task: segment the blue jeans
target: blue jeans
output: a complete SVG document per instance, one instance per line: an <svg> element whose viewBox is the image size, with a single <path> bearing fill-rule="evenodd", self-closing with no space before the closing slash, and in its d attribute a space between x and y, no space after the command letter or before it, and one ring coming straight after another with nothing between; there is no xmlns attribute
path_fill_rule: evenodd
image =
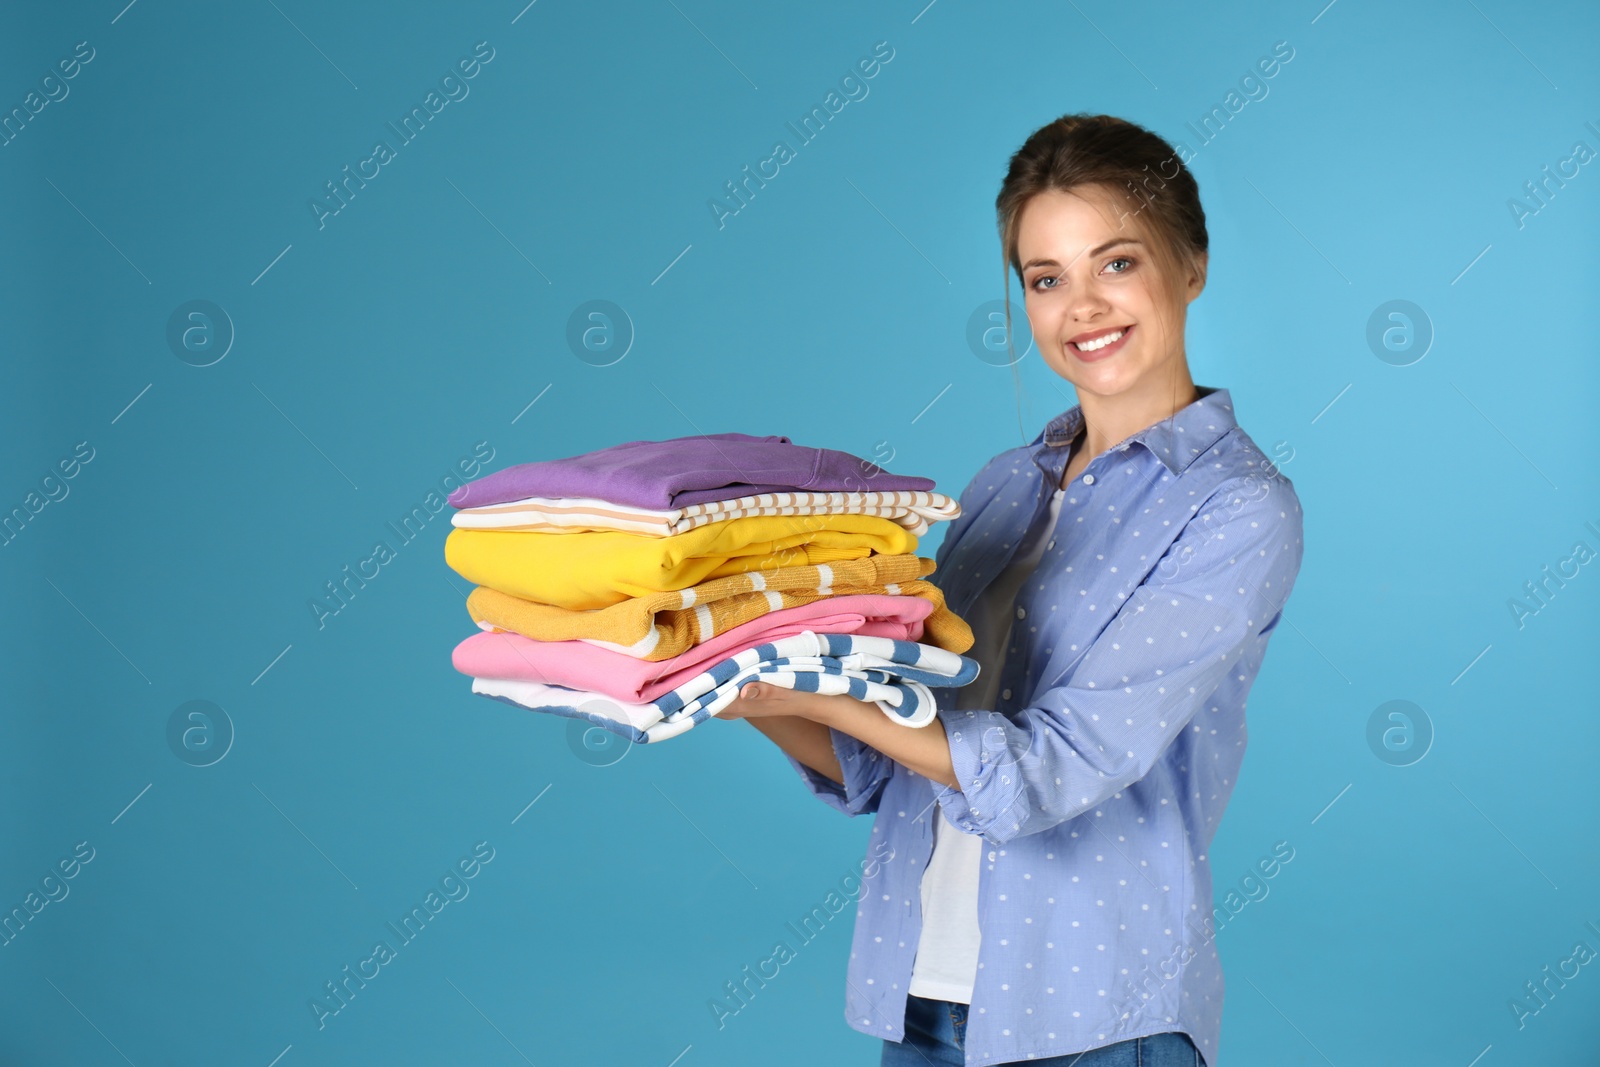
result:
<svg viewBox="0 0 1600 1067"><path fill-rule="evenodd" d="M906 1002L905 1038L903 1042L885 1042L879 1067L964 1067L964 1043L969 1005L909 995ZM1170 1032L1126 1040L1079 1053L1023 1061L1035 1067L1204 1067L1204 1061L1187 1035L1180 1032Z"/></svg>

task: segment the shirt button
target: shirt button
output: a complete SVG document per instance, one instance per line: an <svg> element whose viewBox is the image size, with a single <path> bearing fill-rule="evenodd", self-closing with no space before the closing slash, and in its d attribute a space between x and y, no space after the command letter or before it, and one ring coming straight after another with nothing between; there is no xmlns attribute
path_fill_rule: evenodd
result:
<svg viewBox="0 0 1600 1067"><path fill-rule="evenodd" d="M1024 619L1026 616L1025 608L1021 606L1016 606L1016 619Z"/></svg>
<svg viewBox="0 0 1600 1067"><path fill-rule="evenodd" d="M1094 476L1090 474L1085 474L1082 478L1083 484L1088 485L1094 484Z"/></svg>
<svg viewBox="0 0 1600 1067"><path fill-rule="evenodd" d="M1008 688L1002 691L1002 699L1010 699L1012 690Z"/></svg>

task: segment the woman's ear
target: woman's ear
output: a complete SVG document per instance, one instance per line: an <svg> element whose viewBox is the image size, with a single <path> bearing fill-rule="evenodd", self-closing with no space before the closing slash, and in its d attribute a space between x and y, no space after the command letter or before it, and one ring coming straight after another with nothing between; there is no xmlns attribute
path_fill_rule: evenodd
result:
<svg viewBox="0 0 1600 1067"><path fill-rule="evenodd" d="M1196 255L1186 288L1186 301L1192 301L1199 296L1205 287L1208 265L1208 252L1201 252Z"/></svg>

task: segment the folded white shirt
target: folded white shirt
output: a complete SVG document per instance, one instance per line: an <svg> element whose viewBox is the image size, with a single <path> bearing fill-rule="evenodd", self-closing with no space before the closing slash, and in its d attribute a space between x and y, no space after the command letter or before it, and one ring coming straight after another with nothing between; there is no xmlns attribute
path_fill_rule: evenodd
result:
<svg viewBox="0 0 1600 1067"><path fill-rule="evenodd" d="M945 494L929 491L839 492L798 491L750 495L671 509L656 510L618 504L597 498L577 497L557 498L535 497L457 510L450 519L456 527L512 531L571 532L614 530L668 536L684 532L707 523L754 515L863 514L891 519L920 537L935 522L954 519L960 514L959 502Z"/></svg>

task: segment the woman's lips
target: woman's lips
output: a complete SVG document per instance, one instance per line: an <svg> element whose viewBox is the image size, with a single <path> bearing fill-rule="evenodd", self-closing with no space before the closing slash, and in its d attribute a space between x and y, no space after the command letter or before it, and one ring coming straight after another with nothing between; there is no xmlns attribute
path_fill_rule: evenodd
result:
<svg viewBox="0 0 1600 1067"><path fill-rule="evenodd" d="M1094 362L1103 360L1115 354L1125 345L1135 326L1130 325L1121 328L1121 336L1116 340L1090 351L1083 351L1079 348L1077 339L1068 342L1067 347L1077 359L1083 362ZM1115 335L1117 330L1101 330L1090 335L1079 335L1085 340L1091 341L1104 336Z"/></svg>

